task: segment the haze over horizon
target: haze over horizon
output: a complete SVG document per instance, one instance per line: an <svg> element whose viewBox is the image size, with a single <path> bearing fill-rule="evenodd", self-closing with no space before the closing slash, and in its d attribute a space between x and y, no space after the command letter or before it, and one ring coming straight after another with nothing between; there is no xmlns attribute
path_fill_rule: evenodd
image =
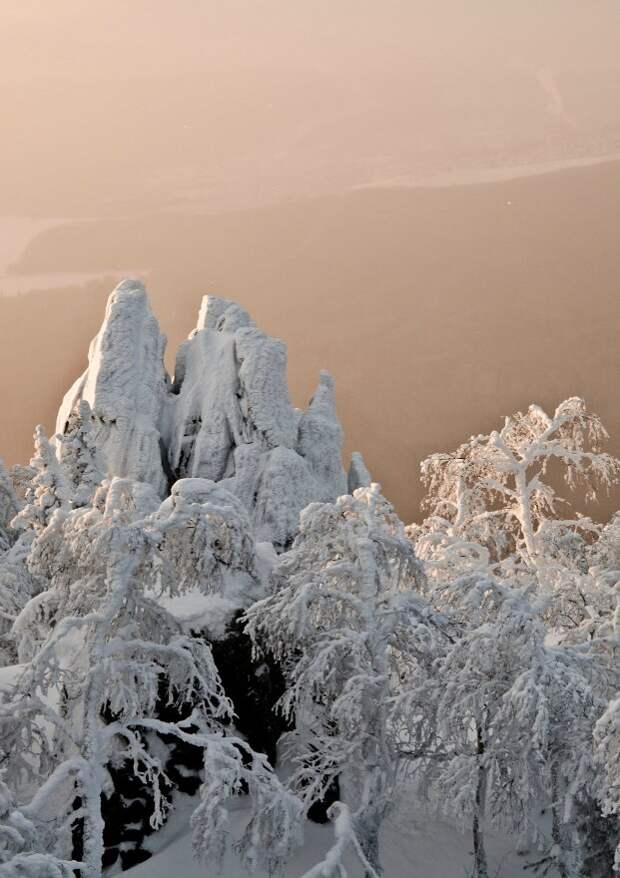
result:
<svg viewBox="0 0 620 878"><path fill-rule="evenodd" d="M539 7L481 2L474 7L454 0L376 3L345 0L292 5L281 0L214 2L135 0L130 4L94 2L85 7L76 0L5 3L0 32L0 95L4 109L4 132L0 148L0 180L5 216L99 216L186 205L212 209L241 208L301 195L327 194L364 183L409 176L416 178L448 170L616 152L620 147L620 63L616 46L620 12L612 0L570 5L556 0Z"/></svg>

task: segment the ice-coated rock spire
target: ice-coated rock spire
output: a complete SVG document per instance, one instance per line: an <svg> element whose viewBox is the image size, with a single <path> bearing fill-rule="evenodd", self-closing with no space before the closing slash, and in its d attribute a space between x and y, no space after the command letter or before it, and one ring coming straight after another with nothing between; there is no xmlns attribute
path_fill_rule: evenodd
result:
<svg viewBox="0 0 620 878"><path fill-rule="evenodd" d="M203 301L197 327L180 349L176 366L174 388L175 396L169 407L166 436L170 465L177 478L202 477L217 481L235 474L234 452L239 446L257 444L264 449L294 445L297 431L296 415L289 401L286 380L286 352L283 342L268 337L254 327L248 314L232 302L207 295Z"/></svg>
<svg viewBox="0 0 620 878"><path fill-rule="evenodd" d="M342 432L336 416L331 379L325 374L307 412L298 413L290 403L286 378L286 348L283 342L261 333L244 310L228 300L208 296L203 299L197 327L182 346L177 359L173 399L168 408L166 437L170 466L177 478L199 477L219 482L241 499L251 513L259 537L284 546L296 531L299 512L312 500L332 500L346 489L340 458Z"/></svg>
<svg viewBox="0 0 620 878"><path fill-rule="evenodd" d="M57 420L57 433L64 433L72 412L82 399L88 402L92 411L94 437L108 475L132 478L150 483L161 496L167 492L168 482L162 463L160 421L165 400L168 393L168 381L163 362L166 341L151 310L145 288L139 280L124 280L113 292L108 302L102 327L90 346L87 369L65 396Z"/></svg>
<svg viewBox="0 0 620 878"><path fill-rule="evenodd" d="M369 487L372 483L372 478L366 466L363 458L361 452L352 452L350 464L347 479L347 492L352 495L356 489Z"/></svg>
<svg viewBox="0 0 620 878"><path fill-rule="evenodd" d="M286 376L286 345L259 330L245 310L229 300L208 296L203 299L196 328L178 351L173 385L168 380L163 363L165 340L151 311L143 285L136 281L123 281L111 295L101 330L90 346L88 369L66 396L58 416L57 431L62 434L69 428L72 413L83 399L90 405L92 422L89 432L103 462L103 475L147 482L163 497L177 479L204 479L221 486L245 506L258 539L285 547L297 531L300 510L312 501L332 501L347 490L341 459L342 431L336 414L332 378L324 372L307 410L301 413L290 404Z"/></svg>
<svg viewBox="0 0 620 878"><path fill-rule="evenodd" d="M322 370L319 383L307 409L300 418L297 450L307 462L322 491L322 496L315 498L333 503L337 496L346 493L346 480L342 466L341 453L343 441L343 432L337 415L334 394L334 381L330 374Z"/></svg>

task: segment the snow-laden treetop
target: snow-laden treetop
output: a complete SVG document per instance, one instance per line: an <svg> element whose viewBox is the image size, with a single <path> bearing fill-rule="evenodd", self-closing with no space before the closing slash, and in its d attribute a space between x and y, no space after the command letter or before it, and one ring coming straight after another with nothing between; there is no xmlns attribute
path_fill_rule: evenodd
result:
<svg viewBox="0 0 620 878"><path fill-rule="evenodd" d="M316 393L305 411L296 410L290 402L286 378L286 346L258 329L247 312L229 300L205 295L200 309L197 325L178 351L173 379L168 376L163 361L166 341L153 314L142 282L124 279L111 294L100 331L90 345L88 367L65 396L58 415L57 433L66 434L70 425L90 407L88 431L99 455L99 463L106 477L118 476L148 483L162 498L179 478L205 478L221 485L243 503L253 519L257 537L284 546L296 531L301 510L313 501L333 501L348 489L341 462L342 430L335 409L332 378L322 372ZM369 478L355 457L353 480Z"/></svg>

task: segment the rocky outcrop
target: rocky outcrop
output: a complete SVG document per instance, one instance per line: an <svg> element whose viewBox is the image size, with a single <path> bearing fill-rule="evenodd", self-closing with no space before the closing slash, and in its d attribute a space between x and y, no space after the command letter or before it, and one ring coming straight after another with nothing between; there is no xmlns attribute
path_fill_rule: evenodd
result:
<svg viewBox="0 0 620 878"><path fill-rule="evenodd" d="M200 479L221 486L244 506L256 538L284 548L296 533L300 511L311 501L332 501L347 489L341 461L342 430L336 414L332 378L321 372L319 385L306 411L295 410L290 401L286 377L286 345L257 329L248 313L231 301L211 296L204 297L196 328L178 350L173 382L167 377L163 362L165 340L151 311L143 285L136 281L125 281L112 293L101 330L90 346L88 369L66 396L59 414L57 428L60 434L68 431L72 415L83 399L90 405L92 422L88 433L97 446L105 476L127 478L150 484L162 498L177 480Z"/></svg>
<svg viewBox="0 0 620 878"><path fill-rule="evenodd" d="M294 447L297 429L297 417L289 401L286 380L286 349L281 341L270 338L254 327L248 314L233 303L210 296L204 298L197 327L182 347L177 358L174 386L175 397L168 408L166 443L171 467L177 478L202 477L217 481L235 474L234 452L241 445L255 445L264 450L280 446Z"/></svg>
<svg viewBox="0 0 620 878"><path fill-rule="evenodd" d="M366 466L363 458L360 452L353 452L351 456L351 460L347 476L347 493L353 494L356 489L368 487L372 484L372 478Z"/></svg>
<svg viewBox="0 0 620 878"><path fill-rule="evenodd" d="M297 450L307 463L315 479L321 493L312 499L329 502L346 492L346 481L342 465L341 455L343 440L343 432L337 415L334 394L334 383L332 377L324 370L320 375L319 384L311 400L307 410L302 413L299 424Z"/></svg>
<svg viewBox="0 0 620 878"><path fill-rule="evenodd" d="M243 309L229 301L208 295L203 301L197 326L178 354L172 400L168 405L166 442L170 465L177 478L198 477L218 482L243 502L252 517L258 538L284 547L295 533L300 511L312 500L332 500L347 488L341 462L342 431L335 410L332 380L325 372L307 411L302 413L291 406L286 379L286 349L284 343L261 332Z"/></svg>
<svg viewBox="0 0 620 878"><path fill-rule="evenodd" d="M168 481L162 461L160 422L165 400L168 394L168 381L163 362L166 341L151 310L145 288L139 281L125 280L117 287L109 299L102 328L89 347L89 366L65 396L57 419L57 432L65 433L72 412L82 399L88 402L92 412L92 437L99 450L107 475L125 477L150 483L162 497L167 491Z"/></svg>

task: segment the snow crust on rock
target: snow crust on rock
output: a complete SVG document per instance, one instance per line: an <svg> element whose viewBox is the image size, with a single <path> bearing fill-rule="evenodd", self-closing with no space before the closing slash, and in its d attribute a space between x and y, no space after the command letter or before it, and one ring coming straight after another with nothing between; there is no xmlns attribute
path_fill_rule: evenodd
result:
<svg viewBox="0 0 620 878"><path fill-rule="evenodd" d="M197 479L219 484L244 506L256 539L285 548L296 534L300 511L312 501L332 502L348 489L341 459L343 435L336 411L332 378L324 371L306 412L293 408L288 394L286 345L257 329L248 313L233 301L209 295L203 298L196 327L178 351L173 382L168 379L163 362L165 340L151 311L145 289L139 281L124 280L111 294L102 328L91 344L88 369L66 395L58 416L57 432L64 435L76 419L78 407L85 402L91 407L88 441L96 446L103 475L109 479L117 477L148 483L162 499L175 481Z"/></svg>
<svg viewBox="0 0 620 878"><path fill-rule="evenodd" d="M107 475L126 477L150 483L161 496L166 492L168 482L162 463L160 420L164 401L168 392L168 381L163 362L166 341L151 310L145 288L140 281L125 280L116 287L108 302L102 327L90 346L88 367L65 396L57 420L57 433L64 433L71 414L81 400L87 401L92 411L94 437L107 469Z"/></svg>
<svg viewBox="0 0 620 878"><path fill-rule="evenodd" d="M370 473L365 464L362 454L359 452L352 452L350 464L347 477L347 493L352 494L359 488L369 487L372 483L372 478Z"/></svg>
<svg viewBox="0 0 620 878"><path fill-rule="evenodd" d="M310 402L307 410L302 413L299 424L299 436L297 449L309 465L322 492L321 495L313 498L317 500L332 501L346 492L346 480L342 466L341 455L343 440L343 432L337 415L334 394L334 380L328 372L322 371L317 389Z"/></svg>
<svg viewBox="0 0 620 878"><path fill-rule="evenodd" d="M311 500L333 500L347 488L341 462L342 431L336 415L331 378L325 372L307 412L300 413L290 404L286 376L286 345L280 340L271 338L255 327L246 311L230 301L207 295L203 300L196 329L182 346L177 359L172 398L168 404L166 437L170 466L177 478L198 477L219 482L242 501L252 516L258 539L271 541L283 547L296 532L300 512Z"/></svg>
<svg viewBox="0 0 620 878"><path fill-rule="evenodd" d="M183 346L177 359L174 388L176 395L171 404L168 420L168 448L171 467L178 477L195 476L219 480L234 473L233 451L241 445L256 444L265 449L278 446L293 447L296 438L297 418L289 400L286 382L286 351L283 342L270 338L253 326L247 313L231 302L207 295L202 304L197 328Z"/></svg>

